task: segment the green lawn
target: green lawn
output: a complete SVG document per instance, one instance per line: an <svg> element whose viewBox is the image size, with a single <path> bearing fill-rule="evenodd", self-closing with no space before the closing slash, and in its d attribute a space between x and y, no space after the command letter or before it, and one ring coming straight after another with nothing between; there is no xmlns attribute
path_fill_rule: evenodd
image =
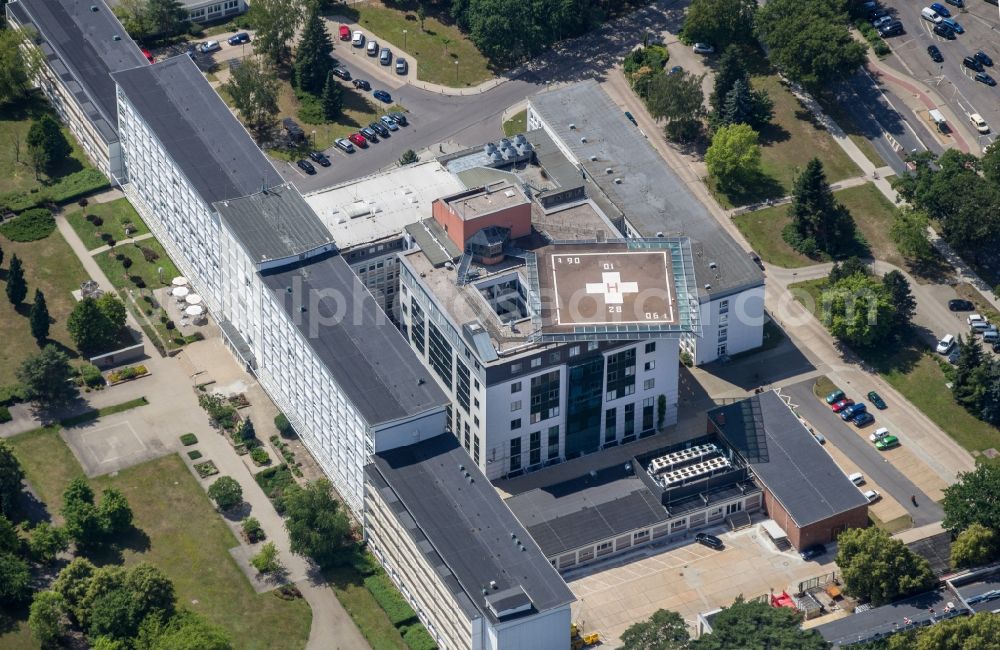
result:
<svg viewBox="0 0 1000 650"><path fill-rule="evenodd" d="M362 93L345 85L343 92L344 101L342 114L336 121L322 124L308 124L298 116L300 103L291 86L286 80L282 80L279 98L279 121L289 116L298 123L313 142L309 149L323 150L331 147L336 139L346 137L375 121L382 115L397 109L368 98L369 93ZM296 160L304 156L303 152L268 151L288 160Z"/></svg>
<svg viewBox="0 0 1000 650"><path fill-rule="evenodd" d="M526 109L516 113L509 119L503 123L502 127L505 136L510 136L525 132L527 129L527 113Z"/></svg>
<svg viewBox="0 0 1000 650"><path fill-rule="evenodd" d="M398 631L363 583L364 577L354 567L346 566L327 571L325 575L339 601L351 617L373 650L407 650L407 646Z"/></svg>
<svg viewBox="0 0 1000 650"><path fill-rule="evenodd" d="M167 285L180 274L159 242L154 239L147 239L136 243L117 246L111 250L97 254L93 257L114 286L120 290L125 291L136 287L129 278L133 276L142 276L147 288L154 288ZM115 258L118 253L132 260L132 265L127 269ZM158 257L150 262L146 261L142 248L152 250ZM159 267L163 269L162 275L158 274Z"/></svg>
<svg viewBox="0 0 1000 650"><path fill-rule="evenodd" d="M814 395L819 398L825 400L826 396L839 389L827 376L824 375L817 378L814 383L813 390Z"/></svg>
<svg viewBox="0 0 1000 650"><path fill-rule="evenodd" d="M92 203L83 208L74 211L66 215L67 220L87 247L92 250L106 244L100 237L100 233L108 233L117 241L149 233L148 229L127 199L123 198L107 203ZM101 218L103 222L101 226L96 226L86 219L86 215L94 215ZM130 234L126 235L124 231L126 225L130 225Z"/></svg>
<svg viewBox="0 0 1000 650"><path fill-rule="evenodd" d="M404 50L417 59L417 78L423 81L454 87L473 86L488 80L493 76L486 58L478 51L473 43L454 25L446 24L429 15L424 22L422 31L415 11L417 2L395 2L407 10L387 7L379 2L363 3L349 8L337 7L336 13L347 13L366 30ZM340 51L334 53L346 59L343 49L351 46L338 40L337 45ZM404 39L403 29L408 32Z"/></svg>
<svg viewBox="0 0 1000 650"><path fill-rule="evenodd" d="M782 229L792 221L788 215L789 205L779 205L738 215L732 220L746 238L754 250L765 262L786 268L796 268L813 265L817 262L791 248L782 238Z"/></svg>
<svg viewBox="0 0 1000 650"><path fill-rule="evenodd" d="M301 648L306 645L312 614L305 600L284 601L271 593L257 595L227 550L239 544L212 506L204 492L178 455L170 455L91 481L95 491L111 486L122 490L134 511L136 528L143 533L125 541L122 557L125 565L148 561L162 570L173 580L179 605L197 612L229 630L236 648ZM82 470L54 427L19 435L10 440L31 484L52 511L57 513L65 485ZM4 637L0 637L0 647L17 647ZM23 631L9 635L23 641Z"/></svg>
<svg viewBox="0 0 1000 650"><path fill-rule="evenodd" d="M849 209L858 228L865 237L872 256L876 259L888 262L900 267L904 267L905 261L890 236L890 230L899 210L871 182L859 186L843 189L835 193L836 198Z"/></svg>
<svg viewBox="0 0 1000 650"><path fill-rule="evenodd" d="M37 352L38 348L31 334L27 314L36 289L42 289L52 321L50 328L49 339L65 350L73 357L77 357L73 342L66 328L66 320L76 303L70 292L76 290L88 277L83 267L61 234L57 230L44 239L25 243L13 242L0 235L0 247L4 252L3 268L0 272L0 285L5 285L11 257L16 254L23 262L28 291L25 303L16 311L4 295L0 303L0 371L0 386L16 382L15 373L19 365L28 355Z"/></svg>

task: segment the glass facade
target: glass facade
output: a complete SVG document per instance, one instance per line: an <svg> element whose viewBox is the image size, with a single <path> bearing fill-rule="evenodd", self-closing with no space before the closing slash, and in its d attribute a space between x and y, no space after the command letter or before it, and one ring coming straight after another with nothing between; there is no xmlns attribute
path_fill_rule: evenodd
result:
<svg viewBox="0 0 1000 650"><path fill-rule="evenodd" d="M460 361L456 361L456 395L458 402L465 412L469 414L470 406L470 370Z"/></svg>
<svg viewBox="0 0 1000 650"><path fill-rule="evenodd" d="M452 350L451 346L435 325L428 323L428 356L431 367L442 380L448 388L449 391L452 387Z"/></svg>
<svg viewBox="0 0 1000 650"><path fill-rule="evenodd" d="M560 372L557 370L532 378L530 383L531 387L530 421L532 424L558 415L558 410L560 399Z"/></svg>
<svg viewBox="0 0 1000 650"><path fill-rule="evenodd" d="M603 388L604 380L604 359L600 356L596 356L569 367L568 395L567 404L565 454L566 458L574 458L582 454L596 451L600 445Z"/></svg>

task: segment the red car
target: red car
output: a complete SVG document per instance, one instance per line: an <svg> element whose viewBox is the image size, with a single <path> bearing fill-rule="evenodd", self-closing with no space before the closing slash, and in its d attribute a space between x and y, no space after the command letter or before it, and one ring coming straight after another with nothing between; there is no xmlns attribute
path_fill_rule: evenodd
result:
<svg viewBox="0 0 1000 650"><path fill-rule="evenodd" d="M831 408L834 413L838 413L849 406L854 405L854 401L851 399L843 399L831 405Z"/></svg>
<svg viewBox="0 0 1000 650"><path fill-rule="evenodd" d="M368 141L362 134L358 133L353 133L348 138L351 142L360 148L368 148Z"/></svg>
<svg viewBox="0 0 1000 650"><path fill-rule="evenodd" d="M153 54L148 50L148 49L142 48L141 51L142 53L149 62L152 65L155 61Z"/></svg>
<svg viewBox="0 0 1000 650"><path fill-rule="evenodd" d="M351 38L351 32L350 28L346 25L342 24L339 28L339 36L340 40L345 41L349 41Z"/></svg>

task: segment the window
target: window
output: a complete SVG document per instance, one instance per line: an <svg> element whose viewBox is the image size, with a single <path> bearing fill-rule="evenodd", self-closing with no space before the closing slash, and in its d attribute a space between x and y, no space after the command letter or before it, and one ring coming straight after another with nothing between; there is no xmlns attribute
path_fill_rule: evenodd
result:
<svg viewBox="0 0 1000 650"><path fill-rule="evenodd" d="M537 357L530 360L530 367L532 368L536 368L541 366L542 361L541 357Z"/></svg>
<svg viewBox="0 0 1000 650"><path fill-rule="evenodd" d="M522 419L519 418L511 420L510 425L511 430L515 430L520 428L521 426L521 420Z"/></svg>
<svg viewBox="0 0 1000 650"><path fill-rule="evenodd" d="M726 342L728 337L728 327L719 327L718 342Z"/></svg>
<svg viewBox="0 0 1000 650"><path fill-rule="evenodd" d="M480 439L478 435L473 435L473 458L477 464L479 463L480 445Z"/></svg>
<svg viewBox="0 0 1000 650"><path fill-rule="evenodd" d="M555 363L559 362L560 358L560 353L558 351L550 353L549 357L550 363Z"/></svg>
<svg viewBox="0 0 1000 650"><path fill-rule="evenodd" d="M470 374L468 367L461 362L456 360L456 392L457 400L464 410L468 413L470 408L470 390L469 386Z"/></svg>
<svg viewBox="0 0 1000 650"><path fill-rule="evenodd" d="M612 390L607 392L606 397L606 401L612 401L616 399L617 399L617 392L616 390Z"/></svg>
<svg viewBox="0 0 1000 650"><path fill-rule="evenodd" d="M466 422L466 425L464 431L464 445L465 449L471 453L471 441L470 430Z"/></svg>
<svg viewBox="0 0 1000 650"><path fill-rule="evenodd" d="M646 391L653 389L655 385L655 379L650 378L644 381L643 389Z"/></svg>
<svg viewBox="0 0 1000 650"><path fill-rule="evenodd" d="M559 427L557 426L549 427L547 436L548 440L548 459L553 459L559 457Z"/></svg>
<svg viewBox="0 0 1000 650"><path fill-rule="evenodd" d="M649 530L638 531L638 532L634 533L633 538L634 542L646 541L649 537Z"/></svg>
<svg viewBox="0 0 1000 650"><path fill-rule="evenodd" d="M654 369L655 367L655 361L649 361L644 364L644 370L646 371L650 371Z"/></svg>
<svg viewBox="0 0 1000 650"><path fill-rule="evenodd" d="M655 342L649 342L645 344L645 353L649 354L655 352L655 346L656 346Z"/></svg>
<svg viewBox="0 0 1000 650"><path fill-rule="evenodd" d="M521 441L520 437L510 439L510 448L509 471L512 472L520 469L522 464L521 461Z"/></svg>
<svg viewBox="0 0 1000 650"><path fill-rule="evenodd" d="M478 379L473 378L473 383L474 389L478 391L480 388L480 384L478 380Z"/></svg>
<svg viewBox="0 0 1000 650"><path fill-rule="evenodd" d="M569 354L568 352L569 357L574 357L579 355L580 353L580 345L575 345L577 346L572 346L569 350Z"/></svg>
<svg viewBox="0 0 1000 650"><path fill-rule="evenodd" d="M721 357L726 356L727 352L727 344L723 343L717 346L717 355Z"/></svg>
<svg viewBox="0 0 1000 650"><path fill-rule="evenodd" d="M522 386L521 382L515 382L511 384L511 391L510 389L511 394L513 394L521 391Z"/></svg>
<svg viewBox="0 0 1000 650"><path fill-rule="evenodd" d="M541 461L541 431L531 432L529 439L529 465L538 465Z"/></svg>
<svg viewBox="0 0 1000 650"><path fill-rule="evenodd" d="M522 364L520 363L515 363L511 364L510 369L511 374L516 374L520 372L522 368Z"/></svg>
<svg viewBox="0 0 1000 650"><path fill-rule="evenodd" d="M684 519L672 522L671 521L670 528L671 532L674 532L683 529L687 527L687 520Z"/></svg>
<svg viewBox="0 0 1000 650"><path fill-rule="evenodd" d="M473 398L474 407L478 409L480 407L480 403L478 399L479 398Z"/></svg>
<svg viewBox="0 0 1000 650"><path fill-rule="evenodd" d="M617 437L616 427L617 415L617 408L610 408L605 413L605 436L604 440L605 444L615 441Z"/></svg>
<svg viewBox="0 0 1000 650"><path fill-rule="evenodd" d="M520 400L516 400L512 402L511 403L510 410L512 411L516 411L521 409L521 402Z"/></svg>
<svg viewBox="0 0 1000 650"><path fill-rule="evenodd" d="M728 299L720 301L719 306L719 314L724 314L728 313L729 309L729 300Z"/></svg>
<svg viewBox="0 0 1000 650"><path fill-rule="evenodd" d="M452 349L450 345L442 334L433 323L428 323L428 356L430 364L435 373L441 378L450 391L452 384Z"/></svg>
<svg viewBox="0 0 1000 650"><path fill-rule="evenodd" d="M557 416L560 399L560 373L557 369L530 379L530 413L532 422L536 422Z"/></svg>
<svg viewBox="0 0 1000 650"><path fill-rule="evenodd" d="M587 346L587 350L589 351L593 351L597 349L599 345L597 341L590 341Z"/></svg>
<svg viewBox="0 0 1000 650"><path fill-rule="evenodd" d="M635 432L635 404L626 404L624 407L624 438L627 439L634 436Z"/></svg>
<svg viewBox="0 0 1000 650"><path fill-rule="evenodd" d="M648 431L653 429L653 415L654 409L653 405L654 399L651 397L643 400L643 409L642 416L643 420L642 425L642 431Z"/></svg>

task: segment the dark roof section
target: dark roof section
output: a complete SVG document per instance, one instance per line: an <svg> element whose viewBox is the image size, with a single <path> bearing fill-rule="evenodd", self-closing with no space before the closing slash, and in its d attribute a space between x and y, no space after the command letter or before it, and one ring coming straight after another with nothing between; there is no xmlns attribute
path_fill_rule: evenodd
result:
<svg viewBox="0 0 1000 650"><path fill-rule="evenodd" d="M449 400L428 374L394 325L389 320L340 254L326 254L295 265L261 273L261 277L317 356L326 366L339 386L371 426L417 415L445 406Z"/></svg>
<svg viewBox="0 0 1000 650"><path fill-rule="evenodd" d="M813 628L827 641L838 647L846 646L887 637L899 632L937 623L943 620L970 613L952 591L945 586L936 590L845 617ZM947 614L943 611L950 601L956 607Z"/></svg>
<svg viewBox="0 0 1000 650"><path fill-rule="evenodd" d="M115 142L117 135L117 100L112 73L140 66L151 67L148 61L103 0L18 0L7 5L7 9L19 24L32 24L40 37L42 51L49 64L74 95L88 117L106 140Z"/></svg>
<svg viewBox="0 0 1000 650"><path fill-rule="evenodd" d="M479 612L495 623L523 612L543 612L567 605L574 600L573 594L453 435L443 434L422 442L376 454L373 465L416 523L411 529L411 534L440 575L454 577L463 592ZM420 546L420 536L425 536L430 545Z"/></svg>
<svg viewBox="0 0 1000 650"><path fill-rule="evenodd" d="M584 81L537 94L530 99L531 105L563 143L571 150L591 182L587 186L589 192L595 184L639 231L642 237L654 237L661 232L666 236L686 236L691 237L699 295L705 297L725 295L763 284L763 273L693 194L596 82Z"/></svg>
<svg viewBox="0 0 1000 650"><path fill-rule="evenodd" d="M287 184L243 197L214 203L214 207L233 234L239 239L253 261L260 262L295 256L333 243L333 237L296 189Z"/></svg>
<svg viewBox="0 0 1000 650"><path fill-rule="evenodd" d="M436 220L430 218L414 223L408 224L405 229L419 246L433 266L438 267L461 256L462 252L454 243Z"/></svg>
<svg viewBox="0 0 1000 650"><path fill-rule="evenodd" d="M756 476L780 503L800 528L868 504L867 500L846 476L776 392L769 391L732 404L714 409L707 414L721 435L747 460Z"/></svg>
<svg viewBox="0 0 1000 650"><path fill-rule="evenodd" d="M961 598L975 613L988 612L995 613L1000 611L1000 569L994 566L979 570L975 570L965 575L956 576L949 581L950 585Z"/></svg>
<svg viewBox="0 0 1000 650"><path fill-rule="evenodd" d="M248 195L270 187L281 185L284 181L189 57L183 54L161 62L116 73L112 76L198 193L207 204Z"/></svg>

